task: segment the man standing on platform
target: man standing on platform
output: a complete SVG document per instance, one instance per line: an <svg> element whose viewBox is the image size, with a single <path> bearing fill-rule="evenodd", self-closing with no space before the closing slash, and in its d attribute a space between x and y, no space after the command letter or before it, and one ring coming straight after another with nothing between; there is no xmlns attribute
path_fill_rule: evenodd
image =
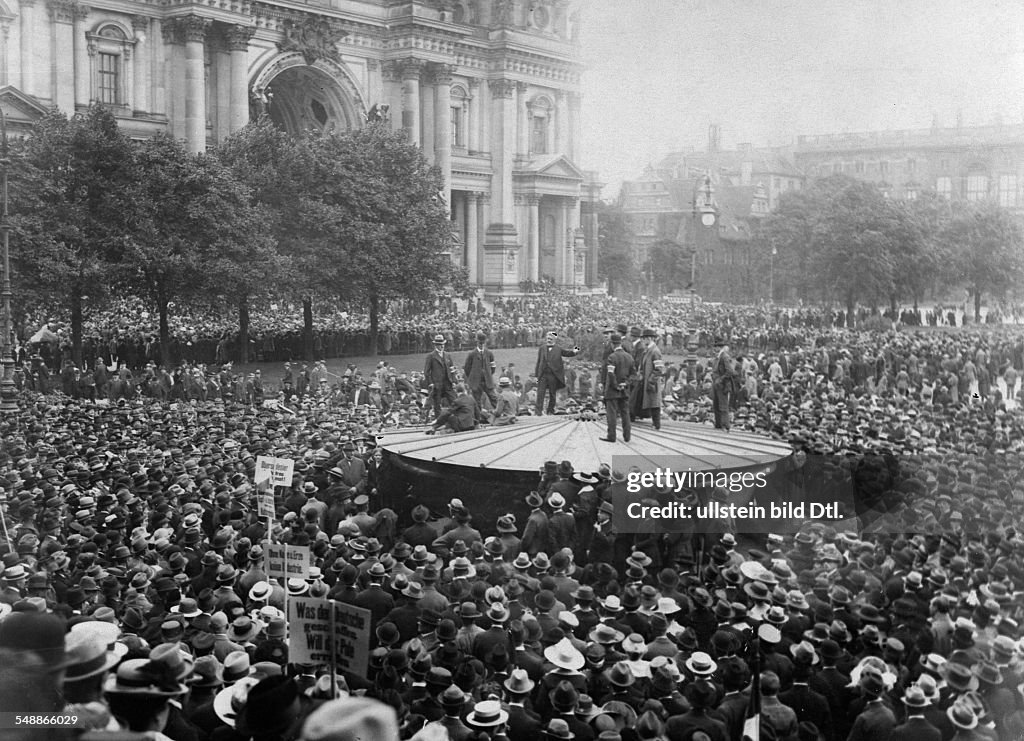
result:
<svg viewBox="0 0 1024 741"><path fill-rule="evenodd" d="M735 381L736 375L728 344L723 341L715 342L720 349L712 367L712 402L715 428L729 430L731 426L730 413L731 397L735 390Z"/></svg>
<svg viewBox="0 0 1024 741"><path fill-rule="evenodd" d="M535 375L538 380L536 407L536 415L541 416L543 411L545 395L550 394L547 409L547 414L555 414L556 392L566 386L563 358L568 357L575 357L581 351L578 346L571 350L566 350L556 345L557 333L551 330L546 336L546 344L539 348Z"/></svg>
<svg viewBox="0 0 1024 741"><path fill-rule="evenodd" d="M432 405L435 419L440 415L443 400L448 407L455 401L455 371L451 354L445 351L445 337L441 334L437 334L433 339L434 349L426 358L424 373L424 381L427 385L429 401Z"/></svg>
<svg viewBox="0 0 1024 741"><path fill-rule="evenodd" d="M607 361L604 371L604 397L607 419L607 436L601 439L608 442L616 442L617 415L622 418L623 440L629 443L631 435L631 426L628 407L629 391L629 381L633 366L633 358L622 346L622 336L614 333L610 339L614 349Z"/></svg>
<svg viewBox="0 0 1024 741"><path fill-rule="evenodd" d="M647 344L641 357L638 369L640 376L640 388L638 393L640 417L650 416L655 430L659 430L661 422L662 390L662 375L664 364L660 349L657 343L657 332L649 328L644 328L642 337Z"/></svg>
<svg viewBox="0 0 1024 741"><path fill-rule="evenodd" d="M481 332L476 335L477 343L476 348L468 354L464 366L465 380L477 404L478 410L483 410L482 397L486 396L489 402L491 411L495 408L497 401L493 376L496 366L493 353L486 345L487 335Z"/></svg>

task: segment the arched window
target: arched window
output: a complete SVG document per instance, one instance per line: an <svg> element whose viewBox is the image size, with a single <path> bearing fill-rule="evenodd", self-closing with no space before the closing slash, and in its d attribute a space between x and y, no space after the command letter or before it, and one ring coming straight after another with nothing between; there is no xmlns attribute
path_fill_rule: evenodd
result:
<svg viewBox="0 0 1024 741"><path fill-rule="evenodd" d="M456 85L451 88L450 102L451 128L452 139L451 144L453 148L463 149L467 148L467 125L470 97L465 88L460 85Z"/></svg>
<svg viewBox="0 0 1024 741"><path fill-rule="evenodd" d="M91 79L92 99L107 106L129 106L126 78L126 71L134 41L130 33L117 24L107 23L98 27L94 32L87 35L88 49L91 60Z"/></svg>
<svg viewBox="0 0 1024 741"><path fill-rule="evenodd" d="M530 120L530 154L546 154L552 150L551 135L553 131L552 121L554 110L554 106L551 100L545 96L539 96L528 104Z"/></svg>

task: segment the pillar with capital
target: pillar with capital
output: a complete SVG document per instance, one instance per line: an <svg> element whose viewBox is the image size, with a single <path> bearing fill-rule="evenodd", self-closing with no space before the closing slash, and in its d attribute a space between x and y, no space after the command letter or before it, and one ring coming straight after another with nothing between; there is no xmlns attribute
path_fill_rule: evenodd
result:
<svg viewBox="0 0 1024 741"><path fill-rule="evenodd" d="M468 135L467 146L469 154L474 154L480 150L480 114L482 99L480 94L481 86L478 78L469 78L468 82L469 88Z"/></svg>
<svg viewBox="0 0 1024 741"><path fill-rule="evenodd" d="M451 109L451 84L455 66L446 64L435 64L430 67L434 86L434 142L435 164L441 171L443 179L443 190L446 203L451 204L451 158L452 136Z"/></svg>
<svg viewBox="0 0 1024 741"><path fill-rule="evenodd" d="M41 99L48 100L52 99L53 93L51 86L51 64L50 51L52 40L48 26L40 26L36 20L38 11L35 0L20 0L20 35L22 67L22 91Z"/></svg>
<svg viewBox="0 0 1024 741"><path fill-rule="evenodd" d="M0 16L0 86L5 86L10 84L10 77L8 57L10 56L11 17L5 16Z"/></svg>
<svg viewBox="0 0 1024 741"><path fill-rule="evenodd" d="M211 20L192 14L179 19L181 31L184 36L185 48L185 109L184 114L186 144L189 150L196 153L205 151L207 114L206 109L205 43Z"/></svg>
<svg viewBox="0 0 1024 741"><path fill-rule="evenodd" d="M402 127L407 133L410 143L418 146L421 145L420 119L420 77L424 62L416 58L408 58L401 61L402 97Z"/></svg>
<svg viewBox="0 0 1024 741"><path fill-rule="evenodd" d="M490 138L492 171L491 194L492 206L484 243L485 259L483 274L484 283L500 291L507 286L517 286L519 279L519 247L518 234L514 222L514 207L512 180L516 146L515 135L516 117L515 94L515 82L507 79L496 79L489 82L490 93L493 102L491 110L492 129Z"/></svg>
<svg viewBox="0 0 1024 741"><path fill-rule="evenodd" d="M249 114L248 55L249 42L255 32L255 28L236 24L227 27L225 35L228 48L230 68L229 119L229 131L233 133L248 124Z"/></svg>
<svg viewBox="0 0 1024 741"><path fill-rule="evenodd" d="M81 6L75 7L73 22L73 31L74 83L74 93L75 105L85 107L89 105L91 96L90 84L91 74L91 68L86 35L86 20L88 16L88 8Z"/></svg>
<svg viewBox="0 0 1024 741"><path fill-rule="evenodd" d="M479 225L478 210L480 203L480 192L470 191L466 193L466 231L466 267L470 284L475 285L479 284L478 263L479 235Z"/></svg>
<svg viewBox="0 0 1024 741"><path fill-rule="evenodd" d="M135 113L145 113L151 110L150 92L152 85L151 79L152 65L151 51L152 45L149 35L150 18L138 15L132 17L132 25L135 36L135 46L133 59L134 69L134 77L133 108Z"/></svg>
<svg viewBox="0 0 1024 741"><path fill-rule="evenodd" d="M178 20L170 19L162 24L161 35L164 46L164 61L162 65L165 95L164 109L169 120L171 136L176 139L185 139L185 107L186 92L185 77L181 72L185 62L183 37Z"/></svg>
<svg viewBox="0 0 1024 741"><path fill-rule="evenodd" d="M540 208L541 196L537 194L528 194L527 199L529 214L528 253L527 262L527 278L536 283L539 279L540 216Z"/></svg>
<svg viewBox="0 0 1024 741"><path fill-rule="evenodd" d="M74 21L78 5L74 0L48 0L47 9L50 22L50 44L51 58L47 61L54 74L52 95L55 106L70 116L75 113L75 90Z"/></svg>
<svg viewBox="0 0 1024 741"><path fill-rule="evenodd" d="M520 157L527 157L530 151L529 142L529 112L526 103L526 97L528 89L528 84L524 82L517 82L516 87L518 98L517 108L518 118L517 126L518 134L517 152Z"/></svg>

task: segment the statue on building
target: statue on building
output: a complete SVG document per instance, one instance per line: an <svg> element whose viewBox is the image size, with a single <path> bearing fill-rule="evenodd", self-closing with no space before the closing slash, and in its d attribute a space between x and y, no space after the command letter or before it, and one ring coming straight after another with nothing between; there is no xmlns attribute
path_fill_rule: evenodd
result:
<svg viewBox="0 0 1024 741"><path fill-rule="evenodd" d="M579 41L582 23L581 13L579 9L576 9L570 14L569 19L570 28L569 37L571 41Z"/></svg>
<svg viewBox="0 0 1024 741"><path fill-rule="evenodd" d="M390 106L387 104L374 104L366 115L366 122L370 124L382 124L386 125L390 123Z"/></svg>
<svg viewBox="0 0 1024 741"><path fill-rule="evenodd" d="M308 66L322 58L337 62L342 61L336 45L348 36L347 32L336 28L325 18L310 17L301 23L289 20L284 21L284 40L277 45L282 52L296 51L301 52Z"/></svg>
<svg viewBox="0 0 1024 741"><path fill-rule="evenodd" d="M494 8L495 12L495 20L498 25L512 25L514 8L512 0L495 0Z"/></svg>
<svg viewBox="0 0 1024 741"><path fill-rule="evenodd" d="M260 87L255 85L250 89L250 118L257 119L267 114L268 116L274 93L269 86Z"/></svg>
<svg viewBox="0 0 1024 741"><path fill-rule="evenodd" d="M506 256L506 272L513 273L517 273L517 255L516 250L509 250Z"/></svg>

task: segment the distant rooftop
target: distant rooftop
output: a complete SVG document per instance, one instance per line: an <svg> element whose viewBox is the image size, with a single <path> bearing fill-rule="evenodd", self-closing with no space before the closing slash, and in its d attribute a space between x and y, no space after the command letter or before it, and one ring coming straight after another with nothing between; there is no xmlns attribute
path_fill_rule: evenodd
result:
<svg viewBox="0 0 1024 741"><path fill-rule="evenodd" d="M796 136L796 153L814 150L895 148L905 147L965 145L984 143L1006 143L1010 141L1024 142L1024 124L1009 124L1005 125L946 127L936 127L924 129L911 129Z"/></svg>

